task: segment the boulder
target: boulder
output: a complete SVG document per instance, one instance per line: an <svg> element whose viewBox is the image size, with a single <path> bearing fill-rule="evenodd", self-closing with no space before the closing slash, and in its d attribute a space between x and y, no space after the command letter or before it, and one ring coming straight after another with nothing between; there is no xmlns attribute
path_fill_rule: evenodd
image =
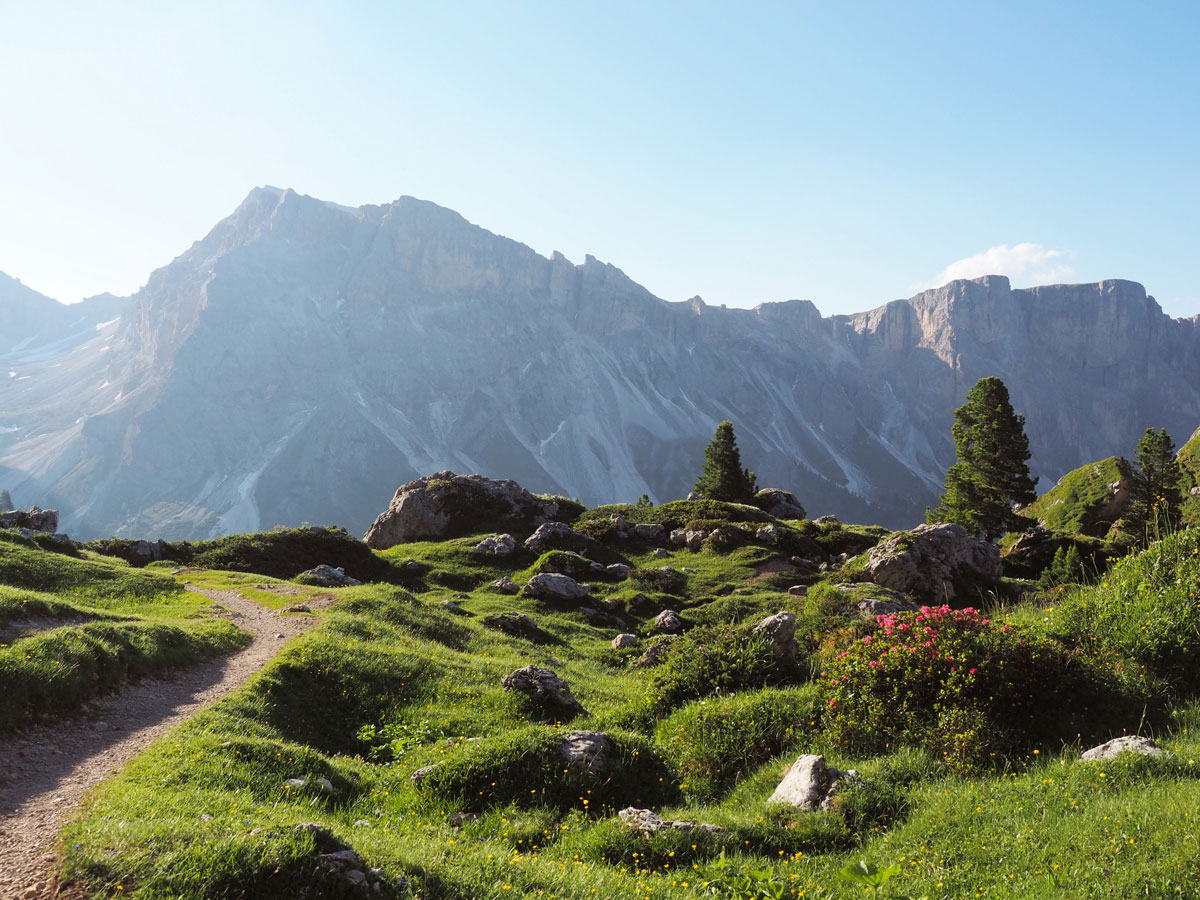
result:
<svg viewBox="0 0 1200 900"><path fill-rule="evenodd" d="M628 807L619 811L618 816L620 821L636 833L644 837L648 837L660 831L668 830L699 831L711 833L721 833L726 830L721 826L684 820L665 820L648 809Z"/></svg>
<svg viewBox="0 0 1200 900"><path fill-rule="evenodd" d="M603 774L607 766L609 757L615 747L605 733L593 731L579 731L564 735L561 739L561 750L562 758L568 768L596 778Z"/></svg>
<svg viewBox="0 0 1200 900"><path fill-rule="evenodd" d="M900 612L913 612L919 608L915 603L902 599L891 599L870 597L860 600L856 605L856 610L863 619L873 621L880 615L893 615Z"/></svg>
<svg viewBox="0 0 1200 900"><path fill-rule="evenodd" d="M776 525L769 523L758 528L755 533L755 539L761 542L772 544L777 542L782 533Z"/></svg>
<svg viewBox="0 0 1200 900"><path fill-rule="evenodd" d="M827 765L823 755L804 754L798 757L785 773L783 778L767 801L767 805L784 804L806 811L825 810L830 809L840 781L844 779L858 779L858 773L852 769L844 772Z"/></svg>
<svg viewBox="0 0 1200 900"><path fill-rule="evenodd" d="M548 712L574 714L586 712L582 705L573 695L567 683L552 670L540 666L528 665L505 676L500 682L504 691L525 694L537 705Z"/></svg>
<svg viewBox="0 0 1200 900"><path fill-rule="evenodd" d="M160 539L151 542L143 539L139 539L133 549L134 555L141 561L149 562L163 560L166 547L165 542Z"/></svg>
<svg viewBox="0 0 1200 900"><path fill-rule="evenodd" d="M612 649L619 650L634 647L638 645L639 641L638 637L631 633L622 633L614 637L611 643Z"/></svg>
<svg viewBox="0 0 1200 900"><path fill-rule="evenodd" d="M340 567L333 567L323 564L303 572L296 578L303 583L323 587L341 587L362 585L360 581L346 575L344 569Z"/></svg>
<svg viewBox="0 0 1200 900"><path fill-rule="evenodd" d="M911 531L899 532L886 538L869 551L867 563L859 573L862 579L899 592L925 597L931 602L953 602L956 598L956 581L982 587L999 585L1002 573L999 551L994 543L969 535L960 525L950 523L922 525Z"/></svg>
<svg viewBox="0 0 1200 900"><path fill-rule="evenodd" d="M543 573L532 577L524 587L524 595L544 600L564 602L573 602L586 598L589 594L590 589L588 585L579 583L569 576L555 573Z"/></svg>
<svg viewBox="0 0 1200 900"><path fill-rule="evenodd" d="M419 768L411 774L410 781L415 785L419 787L426 777L439 767L441 763L436 763Z"/></svg>
<svg viewBox="0 0 1200 900"><path fill-rule="evenodd" d="M490 587L503 594L515 595L520 592L520 587L508 576L506 575L490 583Z"/></svg>
<svg viewBox="0 0 1200 900"><path fill-rule="evenodd" d="M755 506L777 519L804 519L807 515L805 510L797 501L792 493L780 489L768 488L757 492L753 501Z"/></svg>
<svg viewBox="0 0 1200 900"><path fill-rule="evenodd" d="M524 542L525 549L531 552L539 554L552 549L576 549L586 546L588 542L587 536L579 532L562 522L553 521L542 524Z"/></svg>
<svg viewBox="0 0 1200 900"><path fill-rule="evenodd" d="M678 612L670 609L666 609L659 613L654 620L653 625L654 629L662 633L677 635L683 630L683 623Z"/></svg>
<svg viewBox="0 0 1200 900"><path fill-rule="evenodd" d="M787 591L790 595L799 596L806 596L808 591L808 585L798 584L787 587Z"/></svg>
<svg viewBox="0 0 1200 900"><path fill-rule="evenodd" d="M481 520L523 530L553 520L560 512L559 500L534 496L514 481L490 479L479 475L459 475L450 471L443 471L413 481L399 488L388 507L375 521L363 539L372 549L385 549L400 543L423 540L442 540L478 530Z"/></svg>
<svg viewBox="0 0 1200 900"><path fill-rule="evenodd" d="M614 563L605 567L605 574L609 577L622 580L628 577L631 571L631 566L621 563Z"/></svg>
<svg viewBox="0 0 1200 900"><path fill-rule="evenodd" d="M665 527L661 524L657 523L646 523L632 526L632 533L635 538L650 543L660 540L665 535L666 531Z"/></svg>
<svg viewBox="0 0 1200 900"><path fill-rule="evenodd" d="M546 635L528 615L514 612L506 612L499 614L491 614L484 617L483 622L484 626L501 632L510 636L521 638L536 642L544 639Z"/></svg>
<svg viewBox="0 0 1200 900"><path fill-rule="evenodd" d="M472 552L476 555L483 557L503 558L512 554L517 547L511 534L505 533L488 537L477 543Z"/></svg>
<svg viewBox="0 0 1200 900"><path fill-rule="evenodd" d="M772 639L775 658L782 662L790 662L795 660L799 651L799 645L794 636L796 617L792 612L782 611L763 619L753 626L751 630L752 634L766 634Z"/></svg>
<svg viewBox="0 0 1200 900"><path fill-rule="evenodd" d="M1123 736L1111 740L1103 744L1083 752L1081 758L1086 761L1100 761L1112 759L1122 752L1129 752L1143 756L1158 757L1166 755L1166 751L1161 748L1151 739L1138 736Z"/></svg>
<svg viewBox="0 0 1200 900"><path fill-rule="evenodd" d="M33 505L28 511L21 511L17 510L0 513L0 528L15 529L27 529L34 532L52 534L58 531L58 510L43 510Z"/></svg>

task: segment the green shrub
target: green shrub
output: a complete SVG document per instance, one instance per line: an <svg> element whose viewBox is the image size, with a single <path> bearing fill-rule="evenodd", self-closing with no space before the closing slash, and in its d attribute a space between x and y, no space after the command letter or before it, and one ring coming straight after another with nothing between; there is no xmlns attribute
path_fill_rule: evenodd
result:
<svg viewBox="0 0 1200 900"><path fill-rule="evenodd" d="M796 688L784 689L772 688L729 696L694 701L681 708L659 723L655 740L664 750L670 763L680 772L683 790L688 797L700 800L713 800L727 787L772 758L793 747L804 737L818 730L821 708L816 685L808 684Z"/></svg>
<svg viewBox="0 0 1200 900"><path fill-rule="evenodd" d="M402 582L406 576L401 570L376 554L365 544L341 528L323 528L303 527L251 534L233 535L193 545L193 555L188 564L200 567L253 573L281 579L294 578L302 572L321 564L343 569L348 576L364 581Z"/></svg>
<svg viewBox="0 0 1200 900"><path fill-rule="evenodd" d="M713 694L755 689L782 683L795 676L795 664L783 664L775 656L772 639L764 634L755 635L746 627L724 626L697 626L672 642L663 662L655 671L652 681L656 705L665 710L673 709L683 702L700 699Z"/></svg>
<svg viewBox="0 0 1200 900"><path fill-rule="evenodd" d="M476 811L495 805L514 804L522 808L550 806L561 810L571 809L599 815L626 806L659 806L676 798L678 788L660 754L646 740L628 733L608 732L614 748L600 777L588 774L581 766L567 766L562 755L562 736L569 733L534 724L465 745L461 751L426 773L418 788L441 808Z"/></svg>
<svg viewBox="0 0 1200 900"><path fill-rule="evenodd" d="M595 571L592 567L592 561L577 553L566 551L554 550L543 554L533 568L536 573L554 573L563 574L582 582L599 577L604 577L605 573Z"/></svg>
<svg viewBox="0 0 1200 900"><path fill-rule="evenodd" d="M820 675L826 735L832 744L849 752L880 753L906 746L927 746L956 768L967 769L1004 755L1058 744L1085 735L1085 739L1135 725L1142 709L1135 696L1121 690L1115 679L1054 643L984 617L973 609L955 610L943 606L879 617L879 629L834 655Z"/></svg>
<svg viewBox="0 0 1200 900"><path fill-rule="evenodd" d="M1200 529L1190 529L1167 537L1139 554L1124 558L1113 565L1100 584L1068 591L1055 608L1054 627L1057 636L1090 652L1113 653L1144 669L1144 674L1164 681L1171 692L1190 695L1200 691L1200 557Z"/></svg>
<svg viewBox="0 0 1200 900"><path fill-rule="evenodd" d="M652 591L676 595L682 595L687 592L688 582L688 577L686 573L668 566L633 569L629 576L632 582L644 590Z"/></svg>

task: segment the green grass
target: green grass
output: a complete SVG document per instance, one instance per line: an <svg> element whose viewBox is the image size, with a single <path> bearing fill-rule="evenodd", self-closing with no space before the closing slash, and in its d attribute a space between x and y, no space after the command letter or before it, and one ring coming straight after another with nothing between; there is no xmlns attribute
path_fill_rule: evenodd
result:
<svg viewBox="0 0 1200 900"><path fill-rule="evenodd" d="M213 655L229 654L249 643L249 636L230 621L203 616L210 603L201 595L187 591L165 572L135 570L117 560L88 554L78 558L43 549L35 544L0 541L0 694L0 733L10 733L42 717L69 712L88 700L117 688L123 681L194 664Z"/></svg>
<svg viewBox="0 0 1200 900"><path fill-rule="evenodd" d="M1108 486L1123 478L1118 457L1110 457L1098 462L1085 465L1066 474L1051 489L1021 511L1022 515L1041 522L1053 531L1091 535L1095 537L1104 537L1114 522L1099 520L1098 515L1113 497Z"/></svg>
<svg viewBox="0 0 1200 900"><path fill-rule="evenodd" d="M681 551L658 561L643 547L604 545L637 569L668 565L687 572L686 592L657 598L681 606L686 622L711 628L674 670L631 667L651 636L652 611L627 612L636 583L595 582L596 599L624 603L621 629L594 627L578 612L498 594L487 585L503 573L520 583L540 566L532 553L484 563L471 555L475 537L392 548L382 558L422 563L412 591L384 584L339 590L337 607L240 691L183 725L91 796L83 816L64 831L60 845L66 873L94 897L172 898L350 896L317 867L316 851L348 846L386 874L382 898L537 898L858 897L862 891L836 878L842 866L859 859L903 868L883 897L1200 897L1196 821L1200 813L1200 709L1180 681L1155 673L1163 714L1147 722L1172 755L1163 761L1083 764L1073 744L992 757L959 774L924 748L905 746L874 754L837 748L826 733L823 703L803 666L776 687L755 678L715 693L662 699L661 678L683 671L704 682L709 655L725 658L751 623L782 608L797 612L805 654L835 655L872 628L849 609L854 596L817 584L804 599L783 594L757 573L779 550L751 543L726 553ZM1125 562L1116 578L1065 599L1066 591L987 612L1117 677L1140 681L1138 669L1170 657L1162 642L1138 643L1142 621L1196 582L1188 542ZM863 774L827 812L805 813L765 805L789 762L811 751ZM503 675L530 663L555 669L588 710L570 722L546 722L499 686ZM604 730L618 747L609 776L594 783L560 765L559 737L573 730ZM717 824L723 832L667 831L648 839L632 834L613 815L625 803L647 803L668 818ZM508 611L527 613L551 639L536 645L482 627L483 616ZM619 629L644 639L634 651L613 651L608 643ZM303 821L328 827L328 840L291 830ZM440 603L453 598L468 614L455 617ZM439 766L417 786L410 775L433 764ZM1108 605L1113 621L1091 618Z"/></svg>

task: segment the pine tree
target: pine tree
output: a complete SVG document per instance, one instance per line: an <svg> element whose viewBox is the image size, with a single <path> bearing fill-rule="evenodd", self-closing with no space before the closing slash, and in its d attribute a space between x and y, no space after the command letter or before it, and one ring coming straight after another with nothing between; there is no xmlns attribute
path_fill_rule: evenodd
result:
<svg viewBox="0 0 1200 900"><path fill-rule="evenodd" d="M1148 538L1148 531L1154 531L1158 536L1178 526L1183 499L1181 484L1183 477L1175 452L1173 441L1165 430L1149 428L1135 447L1136 470L1131 472L1132 492L1131 501L1123 516L1123 529L1138 539Z"/></svg>
<svg viewBox="0 0 1200 900"><path fill-rule="evenodd" d="M0 489L0 512L5 512L14 509L11 497L7 489Z"/></svg>
<svg viewBox="0 0 1200 900"><path fill-rule="evenodd" d="M694 493L702 498L741 503L751 503L756 491L756 478L754 473L742 467L739 451L737 447L732 422L724 421L718 425L714 437L706 448L703 469L694 487Z"/></svg>
<svg viewBox="0 0 1200 900"><path fill-rule="evenodd" d="M1006 386L998 377L987 377L976 383L968 393L965 404L956 410L952 430L957 460L947 471L945 492L937 509L926 514L929 522L956 522L971 532L992 540L1026 523L1013 510L1015 504L1025 505L1036 499L1036 479L1030 478L1028 440L1024 432L1025 416L1014 413Z"/></svg>

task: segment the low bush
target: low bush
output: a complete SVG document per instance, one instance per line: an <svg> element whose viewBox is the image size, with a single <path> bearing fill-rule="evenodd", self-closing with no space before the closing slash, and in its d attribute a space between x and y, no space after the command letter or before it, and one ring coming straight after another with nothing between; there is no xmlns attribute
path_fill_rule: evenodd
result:
<svg viewBox="0 0 1200 900"><path fill-rule="evenodd" d="M683 595L688 589L688 577L686 573L669 566L634 569L630 574L630 578L634 584L645 590L675 595Z"/></svg>
<svg viewBox="0 0 1200 900"><path fill-rule="evenodd" d="M608 732L614 748L602 773L594 777L581 766L567 766L561 751L563 732L534 724L463 746L461 752L437 765L420 781L419 790L442 808L479 811L491 806L513 804L522 808L547 806L562 810L572 809L599 816L627 806L650 807L670 802L678 795L677 785L657 750L644 739L628 733Z"/></svg>
<svg viewBox="0 0 1200 900"><path fill-rule="evenodd" d="M365 544L341 528L302 527L250 534L234 535L192 545L193 554L187 564L200 567L253 573L281 579L290 579L321 564L344 569L346 575L362 581L377 581L400 583L408 576L399 568L376 554Z"/></svg>
<svg viewBox="0 0 1200 900"><path fill-rule="evenodd" d="M1066 591L1054 609L1053 629L1057 637L1090 653L1115 654L1130 661L1143 674L1162 681L1169 692L1186 696L1200 692L1200 667L1195 663L1200 656L1200 529L1190 529L1167 537L1140 553L1115 562L1100 584Z"/></svg>
<svg viewBox="0 0 1200 900"><path fill-rule="evenodd" d="M784 664L775 656L772 639L764 634L754 634L745 626L697 626L671 643L663 663L655 671L652 682L656 705L665 711L673 709L685 702L704 698L712 694L755 689L783 683L796 676L796 664Z"/></svg>
<svg viewBox="0 0 1200 900"><path fill-rule="evenodd" d="M822 690L826 736L833 745L851 752L880 753L906 746L927 746L958 769L969 769L1006 755L1075 740L1107 736L1110 731L1136 726L1142 708L1138 696L1122 688L1116 678L1053 642L987 618L972 609L954 610L946 606L878 617L879 630L852 643L829 659L819 680Z"/></svg>
<svg viewBox="0 0 1200 900"><path fill-rule="evenodd" d="M598 573L593 569L591 560L577 553L567 551L553 550L542 555L534 567L535 573L554 573L566 575L578 581L584 581L606 576L603 571Z"/></svg>
<svg viewBox="0 0 1200 900"><path fill-rule="evenodd" d="M689 703L660 722L656 732L656 741L681 776L681 787L689 798L706 801L715 799L725 789L765 762L793 747L804 737L819 731L821 706L816 685L807 684L796 688L784 689L772 688L730 696L714 697Z"/></svg>

